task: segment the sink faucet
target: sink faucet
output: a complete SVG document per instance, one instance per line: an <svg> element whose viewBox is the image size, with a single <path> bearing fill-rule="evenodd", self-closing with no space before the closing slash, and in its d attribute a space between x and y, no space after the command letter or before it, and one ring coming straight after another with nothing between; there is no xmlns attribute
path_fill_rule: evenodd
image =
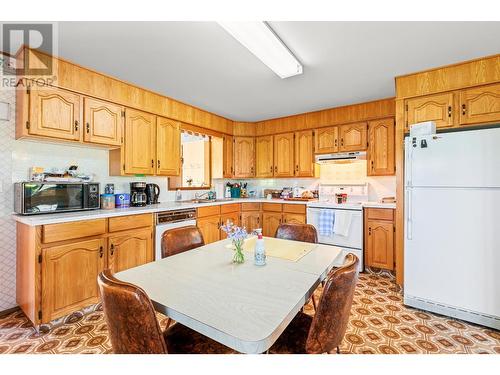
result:
<svg viewBox="0 0 500 375"><path fill-rule="evenodd" d="M207 199L208 197L209 191L205 191L207 192L199 193L195 193L195 199L199 199L206 195L207 195Z"/></svg>

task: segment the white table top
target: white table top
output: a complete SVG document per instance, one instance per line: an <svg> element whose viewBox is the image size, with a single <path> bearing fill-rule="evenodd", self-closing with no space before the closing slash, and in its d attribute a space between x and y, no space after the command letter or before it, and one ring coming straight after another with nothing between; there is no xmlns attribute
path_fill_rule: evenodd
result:
<svg viewBox="0 0 500 375"><path fill-rule="evenodd" d="M318 244L316 248L296 262L268 256L266 266L261 267L253 265L253 253L245 252L246 261L242 264L231 264L233 251L225 247L229 240L223 240L183 253L115 274L118 279L132 283L143 288L149 296L158 310L176 321L242 353L261 353L269 349L307 300L320 282L332 267L340 265L341 251L338 247Z"/></svg>

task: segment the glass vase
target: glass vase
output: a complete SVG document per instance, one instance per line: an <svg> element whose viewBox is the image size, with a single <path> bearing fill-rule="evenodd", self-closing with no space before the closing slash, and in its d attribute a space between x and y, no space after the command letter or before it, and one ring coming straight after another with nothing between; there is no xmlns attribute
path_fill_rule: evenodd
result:
<svg viewBox="0 0 500 375"><path fill-rule="evenodd" d="M245 260L243 250L243 245L244 239L239 239L241 240L234 240L232 241L234 248L233 263L237 263L239 264L244 263Z"/></svg>

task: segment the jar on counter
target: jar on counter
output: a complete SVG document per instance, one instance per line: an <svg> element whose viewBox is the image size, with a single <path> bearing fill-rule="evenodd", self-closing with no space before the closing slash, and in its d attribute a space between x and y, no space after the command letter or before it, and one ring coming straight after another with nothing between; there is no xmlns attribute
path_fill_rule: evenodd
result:
<svg viewBox="0 0 500 375"><path fill-rule="evenodd" d="M114 194L101 194L101 208L104 209L114 209L115 207L115 198Z"/></svg>

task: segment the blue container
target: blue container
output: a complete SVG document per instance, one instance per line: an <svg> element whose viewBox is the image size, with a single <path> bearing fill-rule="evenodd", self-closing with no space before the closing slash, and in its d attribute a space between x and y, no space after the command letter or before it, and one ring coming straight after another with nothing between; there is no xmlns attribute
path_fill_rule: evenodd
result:
<svg viewBox="0 0 500 375"><path fill-rule="evenodd" d="M130 206L130 194L125 193L123 194L115 194L115 207L120 208L125 208Z"/></svg>
<svg viewBox="0 0 500 375"><path fill-rule="evenodd" d="M231 188L231 198L240 198L241 194L241 188L237 187L239 188Z"/></svg>

